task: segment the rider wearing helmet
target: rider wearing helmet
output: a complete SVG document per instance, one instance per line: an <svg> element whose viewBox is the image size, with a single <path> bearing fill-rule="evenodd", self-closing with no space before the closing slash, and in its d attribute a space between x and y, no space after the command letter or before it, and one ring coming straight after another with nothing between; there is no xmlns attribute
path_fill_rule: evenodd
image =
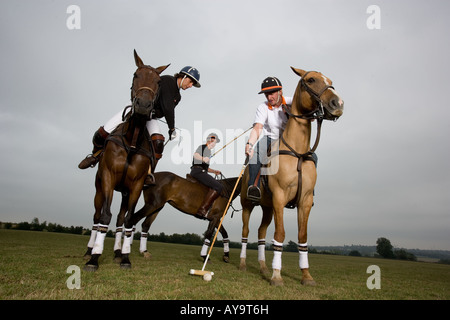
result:
<svg viewBox="0 0 450 320"><path fill-rule="evenodd" d="M263 163L267 163L267 152L270 147L271 142L279 138L284 131L288 118L282 106L283 105L289 110L292 103L292 98L283 96L281 81L275 77L268 77L262 81L260 94L264 93L267 101L260 104L257 109L253 126L245 150L246 155L251 159L249 163L249 177L247 195L249 199L257 203L260 201L261 193L259 187L260 185L259 172ZM252 156L256 150L256 158ZM263 136L260 140L261 132Z"/></svg>
<svg viewBox="0 0 450 320"><path fill-rule="evenodd" d="M205 144L199 146L194 153L190 175L209 188L207 193L204 198L202 203L195 216L199 218L206 219L209 209L220 195L222 191L223 187L221 183L208 174L208 172L217 175L221 174L220 170L215 170L210 168L211 151L220 140L217 134L212 133L208 135Z"/></svg>
<svg viewBox="0 0 450 320"><path fill-rule="evenodd" d="M147 177L145 181L145 185L154 184L154 178L152 174L158 161L162 156L164 145L164 137L162 134L157 120L164 117L169 128L169 140L174 139L176 135L175 130L175 108L181 99L180 89L187 90L193 86L198 88L202 87L199 82L200 78L200 72L195 68L190 66L186 66L173 76L167 75L163 75L159 84L159 92L154 105L154 112L152 118L147 122L146 126L151 138L151 142L154 147L156 161L151 166ZM122 117L123 109L103 125L94 134L92 141L94 145L93 152L80 162L78 168L83 169L95 166L99 160L107 137L117 126L123 122Z"/></svg>

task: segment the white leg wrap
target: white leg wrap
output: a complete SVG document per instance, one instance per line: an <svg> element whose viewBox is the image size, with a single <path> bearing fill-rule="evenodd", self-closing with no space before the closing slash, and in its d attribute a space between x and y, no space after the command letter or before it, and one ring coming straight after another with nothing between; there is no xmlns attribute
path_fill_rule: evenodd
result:
<svg viewBox="0 0 450 320"><path fill-rule="evenodd" d="M95 243L97 232L98 224L94 224L91 231L90 239L87 246L89 247L87 248L93 248Z"/></svg>
<svg viewBox="0 0 450 320"><path fill-rule="evenodd" d="M99 228L97 232L95 243L92 252L92 254L102 254L104 246L104 240L106 236L106 231L107 233L108 226L103 225L99 224L98 227Z"/></svg>
<svg viewBox="0 0 450 320"><path fill-rule="evenodd" d="M119 250L121 250L121 243L122 237L123 231L122 233L122 228L118 228L116 229L115 238L114 251Z"/></svg>
<svg viewBox="0 0 450 320"><path fill-rule="evenodd" d="M129 254L131 251L132 233L132 229L125 229L125 235L122 248L122 254Z"/></svg>
<svg viewBox="0 0 450 320"><path fill-rule="evenodd" d="M272 269L276 269L281 270L282 263L281 256L282 256L283 244L278 242L275 240L273 240L274 256L273 255Z"/></svg>
<svg viewBox="0 0 450 320"><path fill-rule="evenodd" d="M206 239L205 238L201 251L201 253L200 253L202 257L207 255L209 246L210 246L210 240Z"/></svg>
<svg viewBox="0 0 450 320"><path fill-rule="evenodd" d="M258 242L258 261L265 261L265 239L259 239Z"/></svg>
<svg viewBox="0 0 450 320"><path fill-rule="evenodd" d="M309 268L308 256L308 252L307 243L303 243L305 244L299 244L299 263L300 269L304 269Z"/></svg>
<svg viewBox="0 0 450 320"><path fill-rule="evenodd" d="M244 258L245 260L246 256L247 242L247 240L249 239L245 238L242 238L241 249L240 258Z"/></svg>
<svg viewBox="0 0 450 320"><path fill-rule="evenodd" d="M139 249L141 253L146 252L147 250L147 241L148 233L145 232L141 232L140 245L140 249Z"/></svg>
<svg viewBox="0 0 450 320"><path fill-rule="evenodd" d="M281 260L282 255L282 251L274 251L274 253L272 265L272 269L276 269L281 270L282 264L282 258Z"/></svg>
<svg viewBox="0 0 450 320"><path fill-rule="evenodd" d="M224 253L226 253L230 251L229 248L229 239L227 238L225 239L223 239Z"/></svg>

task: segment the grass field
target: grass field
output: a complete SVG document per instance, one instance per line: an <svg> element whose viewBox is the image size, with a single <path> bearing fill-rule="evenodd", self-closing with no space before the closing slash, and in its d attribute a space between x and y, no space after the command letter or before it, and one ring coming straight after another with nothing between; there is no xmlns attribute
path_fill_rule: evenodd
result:
<svg viewBox="0 0 450 320"><path fill-rule="evenodd" d="M117 264L113 262L113 239L107 238L105 242L105 250L100 260L100 269L94 273L83 272L82 268L85 262L82 257L88 240L87 236L41 232L7 230L1 229L0 234L0 300L65 299L69 300L114 299L160 300L334 300L390 300L397 299L450 300L450 266L431 263L402 261L357 257L310 254L310 270L317 283L316 287L305 287L300 284L301 275L298 265L298 253L283 252L283 264L282 275L284 279L284 287L273 287L269 285L270 279L259 274L256 250L247 251L247 272L238 271L239 259L239 249L230 249L230 264L222 263L222 248L212 249L211 261L205 268L216 273L210 282L203 281L201 277L188 275L190 269L201 269L203 264L199 254L200 247L195 246L150 242L148 246L153 258L146 260L138 253L138 242L134 241L131 257L133 265L132 270L121 270ZM366 283L369 276L366 269L371 265L378 265L381 271L381 289L368 290ZM81 289L69 289L66 284L67 279L72 275L65 270L72 265L81 267ZM267 252L267 264L270 269L272 252Z"/></svg>

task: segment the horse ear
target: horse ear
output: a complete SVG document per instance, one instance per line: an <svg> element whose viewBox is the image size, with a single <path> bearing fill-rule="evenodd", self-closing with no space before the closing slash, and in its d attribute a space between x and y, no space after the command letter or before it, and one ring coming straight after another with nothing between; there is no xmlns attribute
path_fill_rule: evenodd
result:
<svg viewBox="0 0 450 320"><path fill-rule="evenodd" d="M135 62L137 67L142 67L144 64L140 57L138 55L135 49L134 50L134 54Z"/></svg>
<svg viewBox="0 0 450 320"><path fill-rule="evenodd" d="M301 69L298 69L291 66L291 68L294 72L295 73L301 77L303 77L303 75L307 72Z"/></svg>
<svg viewBox="0 0 450 320"><path fill-rule="evenodd" d="M167 68L171 65L169 64L165 66L161 66L157 68L156 69L157 73L160 74Z"/></svg>

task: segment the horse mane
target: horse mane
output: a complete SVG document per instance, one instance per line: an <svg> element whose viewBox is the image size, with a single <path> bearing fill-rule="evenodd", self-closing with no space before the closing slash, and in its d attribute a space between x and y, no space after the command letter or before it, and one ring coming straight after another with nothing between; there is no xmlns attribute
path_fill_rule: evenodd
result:
<svg viewBox="0 0 450 320"><path fill-rule="evenodd" d="M221 195L222 196L229 199L237 181L238 177L234 177L232 178L228 178L220 180L219 181L223 186L224 187ZM239 182L232 199L234 200L240 193L241 189L241 182L242 180L240 178Z"/></svg>

